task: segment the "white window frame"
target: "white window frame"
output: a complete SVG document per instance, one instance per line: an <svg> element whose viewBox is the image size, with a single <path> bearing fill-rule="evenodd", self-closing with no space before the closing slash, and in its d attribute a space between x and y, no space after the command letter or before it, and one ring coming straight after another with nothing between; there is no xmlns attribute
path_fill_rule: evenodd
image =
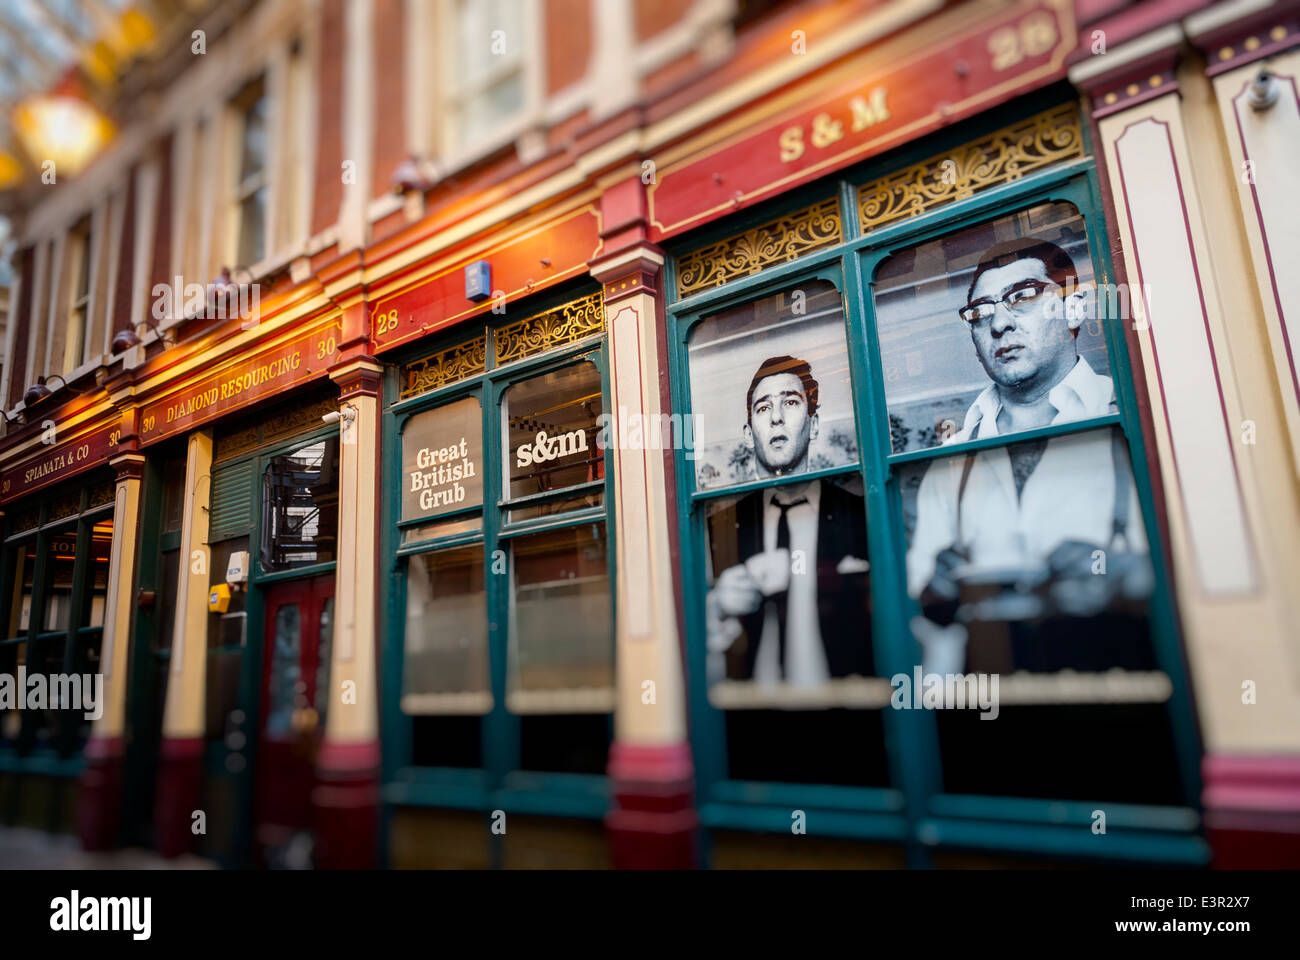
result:
<svg viewBox="0 0 1300 960"><path fill-rule="evenodd" d="M251 269L270 258L272 250L272 221L274 217L274 205L271 193L274 152L272 143L276 137L268 72L264 71L250 78L247 84L228 101L229 133L227 144L227 220L226 264L232 269ZM241 171L247 115L259 100L266 100L266 143L258 171L241 179ZM241 259L240 243L244 203L265 187L267 191L263 202L261 248L257 260L245 262ZM255 97L249 92L255 85L258 89Z"/></svg>
<svg viewBox="0 0 1300 960"><path fill-rule="evenodd" d="M94 216L87 214L68 229L62 270L65 280L65 294L62 315L62 356L59 369L50 371L52 375L70 378L84 364L92 336L92 310L94 287ZM82 276L86 279L84 289L80 289ZM80 313L80 323L74 323L74 318ZM74 342L80 340L74 356Z"/></svg>
<svg viewBox="0 0 1300 960"><path fill-rule="evenodd" d="M447 171L463 167L508 145L542 124L545 75L544 54L544 13L541 0L522 0L523 11L520 23L506 25L507 44L519 33L519 58L508 58L468 88L457 76L460 55L457 19L460 4L471 0L438 0L438 16L434 28L437 39L435 61L439 66L434 101L435 151ZM472 140L459 142L458 106L466 97L481 94L514 72L520 72L523 86L523 105L518 114L489 133ZM485 51L491 37L484 37Z"/></svg>

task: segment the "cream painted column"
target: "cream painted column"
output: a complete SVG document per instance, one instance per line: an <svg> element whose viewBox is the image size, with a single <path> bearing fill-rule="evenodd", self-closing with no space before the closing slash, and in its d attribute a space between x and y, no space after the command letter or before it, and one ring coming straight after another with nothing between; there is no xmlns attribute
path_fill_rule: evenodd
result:
<svg viewBox="0 0 1300 960"><path fill-rule="evenodd" d="M163 723L164 739L201 738L204 732L208 599L210 583L209 517L213 442L211 430L192 433L187 444L185 496L176 605Z"/></svg>
<svg viewBox="0 0 1300 960"><path fill-rule="evenodd" d="M613 481L616 587L615 663L617 688L614 738L608 766L613 804L605 819L615 866L685 868L694 865L698 818L693 805L694 774L687 732L684 676L678 625L679 583L672 561L676 527L676 506L672 483L675 452L671 448L681 431L654 443L650 435L671 411L667 374L667 345L658 307L658 284L664 261L662 251L643 241L593 262L592 273L604 286L609 365L609 404L604 411L613 425ZM634 180L606 192L606 209L617 208L621 199L636 204L640 183ZM622 425L641 421L640 440L633 429L621 435Z"/></svg>
<svg viewBox="0 0 1300 960"><path fill-rule="evenodd" d="M684 692L671 553L671 525L667 487L670 464L663 449L645 442L627 445L615 434L614 473L617 620L616 631L617 698L616 739L625 744L657 744L682 742L686 738ZM610 414L613 423L659 424L661 414L671 414L659 387L666 382L653 289L646 284L663 265L661 255L634 249L623 262L601 264L602 275L621 266L631 271L618 279L606 281L606 316L610 361ZM647 682L653 682L653 703L647 703Z"/></svg>
<svg viewBox="0 0 1300 960"><path fill-rule="evenodd" d="M378 741L378 717L376 663L378 511L380 417L378 387L382 368L374 361L358 361L330 374L341 387L339 490L339 533L330 680L325 739L332 744Z"/></svg>
<svg viewBox="0 0 1300 960"><path fill-rule="evenodd" d="M101 655L101 667L104 678L104 705L102 715L93 723L92 739L96 741L119 741L124 729L130 635L131 630L143 470L145 457L138 453L126 453L109 461L117 471L111 550Z"/></svg>
<svg viewBox="0 0 1300 960"><path fill-rule="evenodd" d="M129 657L143 470L146 458L138 452L125 452L109 462L117 471L112 536L100 664L103 680L101 715L95 720L84 753L85 765L80 779L78 805L78 835L86 850L103 850L114 846L120 829L125 748L124 737Z"/></svg>
<svg viewBox="0 0 1300 960"><path fill-rule="evenodd" d="M1181 68L1174 91L1103 118L1099 125L1130 285L1141 285L1143 310L1135 320L1161 466L1181 617L1206 752L1300 751L1300 720L1293 601L1300 523L1290 472L1285 422L1264 345L1265 321L1233 195L1235 174L1222 147L1209 86L1197 65Z"/></svg>
<svg viewBox="0 0 1300 960"><path fill-rule="evenodd" d="M340 388L339 534L329 688L318 696L328 696L325 736L317 758L317 784L313 792L318 867L330 868L372 868L377 862L380 745L377 670L377 619L380 448L379 444L381 365L367 356L342 362L330 375Z"/></svg>
<svg viewBox="0 0 1300 960"><path fill-rule="evenodd" d="M209 515L213 442L211 429L192 432L187 443L184 510L179 554L176 605L166 689L154 817L157 847L164 856L178 856L193 847L192 817L199 805L205 725L205 681L207 653L207 601L210 579Z"/></svg>

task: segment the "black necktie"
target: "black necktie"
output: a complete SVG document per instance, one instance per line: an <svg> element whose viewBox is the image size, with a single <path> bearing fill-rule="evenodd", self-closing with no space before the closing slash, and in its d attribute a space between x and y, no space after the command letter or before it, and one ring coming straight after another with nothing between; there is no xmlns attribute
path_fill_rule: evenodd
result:
<svg viewBox="0 0 1300 960"><path fill-rule="evenodd" d="M772 503L781 512L777 524L776 549L790 549L790 534L787 513L794 507L808 503L806 496L788 503L781 503L774 498ZM779 631L779 659L782 678L785 674L786 636L786 619L788 596L788 588L774 597Z"/></svg>

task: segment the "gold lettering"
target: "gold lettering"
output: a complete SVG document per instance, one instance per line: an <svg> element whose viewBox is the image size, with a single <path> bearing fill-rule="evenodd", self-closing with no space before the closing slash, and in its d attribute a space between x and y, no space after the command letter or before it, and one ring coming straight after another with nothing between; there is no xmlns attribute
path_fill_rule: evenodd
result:
<svg viewBox="0 0 1300 960"><path fill-rule="evenodd" d="M805 148L800 127L794 126L782 132L779 139L780 151L780 160L785 163L792 162L803 155Z"/></svg>
<svg viewBox="0 0 1300 960"><path fill-rule="evenodd" d="M856 132L889 119L890 114L886 104L887 90L883 87L874 89L868 94L869 100L862 97L855 97L850 100L849 105L853 118L852 131Z"/></svg>
<svg viewBox="0 0 1300 960"><path fill-rule="evenodd" d="M831 119L830 114L822 113L813 118L811 140L813 146L817 148L824 148L844 137L842 122Z"/></svg>

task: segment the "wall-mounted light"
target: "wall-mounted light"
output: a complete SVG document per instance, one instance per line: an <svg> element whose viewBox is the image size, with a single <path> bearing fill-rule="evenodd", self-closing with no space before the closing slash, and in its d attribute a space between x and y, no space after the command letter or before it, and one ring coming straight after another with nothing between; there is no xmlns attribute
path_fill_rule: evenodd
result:
<svg viewBox="0 0 1300 960"><path fill-rule="evenodd" d="M411 154L398 164L390 178L392 192L398 195L405 195L412 192L425 192L437 184L440 179L437 168L433 163L422 159L415 154Z"/></svg>
<svg viewBox="0 0 1300 960"><path fill-rule="evenodd" d="M49 381L55 379L60 380L64 387L79 396L82 391L78 391L68 386L66 379L61 375L56 374L49 377L40 376L35 383L28 387L24 395L24 405L29 408L44 400L57 391L51 389L48 385Z"/></svg>
<svg viewBox="0 0 1300 960"><path fill-rule="evenodd" d="M133 326L118 331L114 336L110 345L111 354L120 354L142 343L141 338L137 335ZM153 331L158 338L163 344L165 349L176 342L174 330L160 331L156 325L144 321L142 325Z"/></svg>
<svg viewBox="0 0 1300 960"><path fill-rule="evenodd" d="M1248 102L1255 111L1263 111L1269 109L1278 101L1280 94L1280 86L1275 75L1267 65L1262 65L1250 85L1248 96Z"/></svg>

